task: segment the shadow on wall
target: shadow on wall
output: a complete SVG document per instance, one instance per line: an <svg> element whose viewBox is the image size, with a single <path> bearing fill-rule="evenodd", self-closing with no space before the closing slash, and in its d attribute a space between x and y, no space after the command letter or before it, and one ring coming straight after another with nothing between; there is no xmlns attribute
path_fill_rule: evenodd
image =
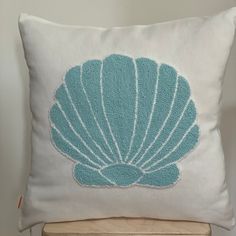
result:
<svg viewBox="0 0 236 236"><path fill-rule="evenodd" d="M223 108L222 111L221 123L220 127L223 146L225 156L226 170L226 182L227 182L230 194L231 202L233 206L234 209L236 209L236 201L233 200L236 199L235 178L235 174L236 160L235 156L236 150L236 106L231 107ZM213 226L212 227L213 235L216 236L231 235L235 235L234 230L232 231L227 231L224 229L219 227Z"/></svg>
<svg viewBox="0 0 236 236"><path fill-rule="evenodd" d="M235 172L236 160L235 156L236 150L236 106L234 107L229 107L224 109L223 107L222 112L221 123L220 127L223 145L225 156L226 165L227 181L229 184L231 181L231 186L229 186L230 190L233 190L230 188L234 186L233 185L234 181L232 181L235 177Z"/></svg>
<svg viewBox="0 0 236 236"><path fill-rule="evenodd" d="M197 4L197 7L192 1L186 0L181 0L181 4L174 4L175 8L170 6L174 5L172 0L167 0L163 1L153 0L146 1L140 0L126 0L117 4L117 8L122 8L121 10L123 17L122 21L122 25L142 24L149 24L177 19L187 17L199 16L212 15L216 13L227 9L228 8L235 6L235 2L227 5L224 1L219 0L215 0L215 4L212 4L212 1L204 1L204 4Z"/></svg>

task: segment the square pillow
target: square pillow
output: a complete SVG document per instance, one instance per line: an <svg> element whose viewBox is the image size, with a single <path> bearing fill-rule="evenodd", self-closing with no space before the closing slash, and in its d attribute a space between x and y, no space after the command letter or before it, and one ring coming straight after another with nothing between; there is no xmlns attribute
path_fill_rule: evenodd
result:
<svg viewBox="0 0 236 236"><path fill-rule="evenodd" d="M195 17L150 25L107 28L72 26L53 23L43 19L22 13L19 19L19 26L30 76L30 100L32 115L32 166L24 199L20 223L21 230L43 222L54 222L113 217L148 217L152 218L209 222L230 229L235 223L225 180L224 158L219 129L219 115L222 87L222 78L233 41L236 21L236 7L210 17Z"/></svg>

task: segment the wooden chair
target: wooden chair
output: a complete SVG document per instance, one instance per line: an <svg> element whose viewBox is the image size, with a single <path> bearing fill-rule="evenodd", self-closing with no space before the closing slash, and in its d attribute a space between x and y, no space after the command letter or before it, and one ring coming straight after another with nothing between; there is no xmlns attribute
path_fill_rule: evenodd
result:
<svg viewBox="0 0 236 236"><path fill-rule="evenodd" d="M119 236L117 235L128 236L130 235L135 236L144 236L148 235L169 236L179 235L184 236L211 236L211 229L209 224L203 223L194 222L178 221L170 221L150 219L119 218L112 218L110 219L88 220L71 222L55 223L49 223L44 226L43 232L43 236Z"/></svg>

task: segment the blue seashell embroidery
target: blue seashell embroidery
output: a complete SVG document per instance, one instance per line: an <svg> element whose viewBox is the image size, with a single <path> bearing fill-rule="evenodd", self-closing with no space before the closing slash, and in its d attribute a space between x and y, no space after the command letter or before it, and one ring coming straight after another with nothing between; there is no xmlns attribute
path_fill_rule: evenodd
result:
<svg viewBox="0 0 236 236"><path fill-rule="evenodd" d="M55 101L49 112L51 140L56 149L74 162L73 176L78 183L83 186L100 187L116 187L143 186L160 188L172 186L180 179L180 171L177 165L180 160L185 156L196 146L199 136L199 129L196 119L197 114L195 105L191 97L191 93L188 81L176 72L172 66L165 64L159 64L148 58L139 58L135 59L124 55L113 54L102 60L90 60L82 64L69 69L60 87L56 90Z"/></svg>

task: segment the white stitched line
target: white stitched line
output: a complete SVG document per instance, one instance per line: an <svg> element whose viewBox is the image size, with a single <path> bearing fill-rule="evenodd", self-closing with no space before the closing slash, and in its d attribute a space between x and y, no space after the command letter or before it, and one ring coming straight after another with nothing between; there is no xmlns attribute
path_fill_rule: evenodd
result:
<svg viewBox="0 0 236 236"><path fill-rule="evenodd" d="M184 115L187 108L190 102L190 98L189 98L185 105L185 106L181 114L181 115L178 120L172 131L170 133L165 141L157 151L156 153L151 156L151 158L144 162L141 166L141 168L145 166L148 163L163 149L166 144L170 139L172 135L177 128Z"/></svg>
<svg viewBox="0 0 236 236"><path fill-rule="evenodd" d="M101 170L102 169L98 170L99 174L103 177L110 183L116 186L117 186L117 184L111 180L109 179L104 175L103 174L101 171Z"/></svg>
<svg viewBox="0 0 236 236"><path fill-rule="evenodd" d="M88 168L89 169L93 170L97 172L110 183L114 185L117 185L114 183L101 173L101 169L97 169L93 167L86 165L88 164L76 163L78 165L84 166ZM75 175L75 166L73 169L73 173L74 177L78 180ZM91 185L85 185L90 187L92 186L97 187L99 186L97 185L93 185L95 184Z"/></svg>
<svg viewBox="0 0 236 236"><path fill-rule="evenodd" d="M80 77L82 88L88 102L90 110L92 114L95 121L97 128L98 126L99 131L101 134L109 150L113 156L114 156L114 155L110 146L109 145L107 140L98 122L92 107L91 103L89 99L86 91L84 87L82 76L82 70L83 68L81 64L81 72ZM99 144L96 143L96 141L93 141L94 143L98 148L101 152L109 161L114 162L114 160L113 160L109 157L107 155L102 149ZM92 139L91 135L89 133L89 137Z"/></svg>
<svg viewBox="0 0 236 236"><path fill-rule="evenodd" d="M99 146L96 142L92 137L88 131L83 121L82 120L82 119L79 114L77 109L76 109L75 105L71 96L65 80L64 79L63 84L65 89L68 97L72 105L73 109L76 114L76 115L80 122L86 133L92 141L96 146Z"/></svg>
<svg viewBox="0 0 236 236"><path fill-rule="evenodd" d="M52 129L53 127L56 131L66 143L70 145L73 149L81 155L88 161L99 168L99 169L103 167L93 161L89 159L89 157L83 153L76 147L67 140L63 135L56 127L54 123L52 123Z"/></svg>
<svg viewBox="0 0 236 236"><path fill-rule="evenodd" d="M58 106L63 115L69 126L73 132L80 140L87 149L100 161L105 165L109 164L109 163L104 162L100 157L96 155L93 151L86 143L77 132L73 127L71 123L68 119L67 116L64 111L59 102L58 100L56 103Z"/></svg>
<svg viewBox="0 0 236 236"><path fill-rule="evenodd" d="M162 161L169 157L182 143L185 138L191 131L196 124L197 123L193 123L182 138L172 151L171 151L160 160L159 160L151 166L145 169L145 171L147 171L153 167L153 166L158 164ZM165 167L164 165L163 167L159 168L160 169L154 170L156 171L161 169ZM169 165L170 164L169 162L166 166ZM151 171L152 172L147 172L150 173L155 171L152 171ZM177 162L176 160L175 162ZM172 163L174 163L173 161Z"/></svg>
<svg viewBox="0 0 236 236"><path fill-rule="evenodd" d="M166 118L165 119L160 129L154 139L148 147L140 158L136 163L136 165L140 163L144 158L145 155L150 149L154 144L159 137L163 130L172 112L173 107L176 95L178 84L178 80L179 78L177 77L175 85L174 95L170 106L169 111Z"/></svg>
<svg viewBox="0 0 236 236"><path fill-rule="evenodd" d="M138 78L137 65L135 60L133 58L132 62L133 61L135 72L135 90L136 94L135 103L135 109L134 122L132 135L128 151L126 157L124 159L124 163L127 160L131 150L136 132L137 119L138 107L138 98L139 94L138 85Z"/></svg>
<svg viewBox="0 0 236 236"><path fill-rule="evenodd" d="M107 123L111 136L117 150L118 154L119 161L122 162L122 160L119 148L114 136L109 122L107 117L105 108L104 104L103 91L103 73L102 75L103 71L103 60L102 62L100 72L100 85L101 99L102 107L105 119Z"/></svg>
<svg viewBox="0 0 236 236"><path fill-rule="evenodd" d="M88 168L89 169L99 172L100 170L101 169L97 169L94 167L88 166L88 164L83 164L79 162L75 162L74 165L74 167L72 171L74 177L76 178L75 174L74 176L75 172L74 173L75 169L75 166L78 165L83 166L84 168L84 166Z"/></svg>
<svg viewBox="0 0 236 236"><path fill-rule="evenodd" d="M169 163L164 166L152 171L148 171L150 172L144 170L145 175L146 174L150 174L154 172L159 171L169 166L174 165L176 164L174 163Z"/></svg>
<svg viewBox="0 0 236 236"><path fill-rule="evenodd" d="M156 103L157 94L159 81L159 72L160 66L157 65L157 78L155 86L153 102L151 112L150 114L148 123L147 128L145 132L145 134L141 144L137 152L136 153L131 159L128 163L130 163L131 165L132 162L140 152L143 147L144 143L146 140L147 135L151 124L152 118L154 111Z"/></svg>

